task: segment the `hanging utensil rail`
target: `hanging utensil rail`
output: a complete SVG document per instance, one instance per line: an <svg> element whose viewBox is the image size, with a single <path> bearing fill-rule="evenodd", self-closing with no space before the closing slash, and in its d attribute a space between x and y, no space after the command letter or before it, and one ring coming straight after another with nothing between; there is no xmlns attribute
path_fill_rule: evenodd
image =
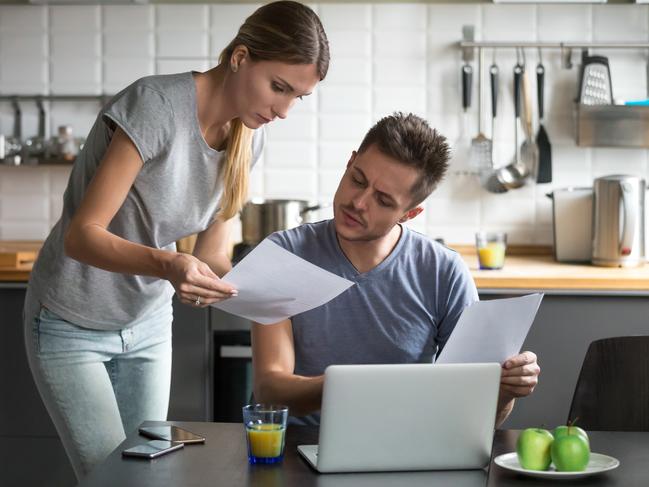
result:
<svg viewBox="0 0 649 487"><path fill-rule="evenodd" d="M520 41L475 41L465 38L457 44L465 52L476 49L480 50L485 48L492 49L523 49L527 48L550 49L560 49L562 53L563 67L567 69L571 69L573 65L571 59L573 49L649 49L649 42L547 42Z"/></svg>

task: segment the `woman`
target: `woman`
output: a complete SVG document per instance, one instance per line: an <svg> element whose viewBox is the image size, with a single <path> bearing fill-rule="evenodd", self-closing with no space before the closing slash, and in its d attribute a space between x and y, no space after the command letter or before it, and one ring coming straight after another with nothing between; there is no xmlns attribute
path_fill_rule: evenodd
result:
<svg viewBox="0 0 649 487"><path fill-rule="evenodd" d="M236 296L238 291L218 278L230 269L227 251L229 220L239 211L246 197L249 170L259 157L263 144L263 132L257 129L277 118L284 118L296 99L308 95L327 72L329 56L327 39L319 19L311 9L296 2L280 1L261 7L245 21L234 40L222 52L218 66L206 72L144 77L115 96L101 111L74 165L65 195L62 216L47 239L32 272L24 312L26 347L34 378L79 479L105 457L144 420L166 420L169 395L171 362L171 298L175 291L183 303L199 307ZM199 233L193 256L175 252L175 241L193 233Z"/></svg>

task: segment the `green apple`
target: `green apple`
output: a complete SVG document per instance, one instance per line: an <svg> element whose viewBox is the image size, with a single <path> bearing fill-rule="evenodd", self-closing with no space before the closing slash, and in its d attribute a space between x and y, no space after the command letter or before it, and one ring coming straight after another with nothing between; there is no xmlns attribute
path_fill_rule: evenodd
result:
<svg viewBox="0 0 649 487"><path fill-rule="evenodd" d="M581 435L575 434L568 434L555 439L551 448L551 457L557 471L563 472L580 471L584 471L589 462L590 456L590 450L588 442Z"/></svg>
<svg viewBox="0 0 649 487"><path fill-rule="evenodd" d="M589 444L589 438L585 430L579 427L572 425L561 425L556 428L552 431L553 437L554 435L555 440L563 436L571 435L575 435L580 436Z"/></svg>
<svg viewBox="0 0 649 487"><path fill-rule="evenodd" d="M530 470L547 470L551 462L551 448L554 438L548 430L540 428L528 428L521 432L517 440L516 449L519 462L522 468Z"/></svg>

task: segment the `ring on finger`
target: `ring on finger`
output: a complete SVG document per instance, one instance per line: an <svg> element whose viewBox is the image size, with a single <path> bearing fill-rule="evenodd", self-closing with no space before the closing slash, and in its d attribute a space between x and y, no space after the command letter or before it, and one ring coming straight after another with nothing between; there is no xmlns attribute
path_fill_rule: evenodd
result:
<svg viewBox="0 0 649 487"><path fill-rule="evenodd" d="M197 297L194 303L196 306L200 306L201 302L200 300L200 296L197 296Z"/></svg>

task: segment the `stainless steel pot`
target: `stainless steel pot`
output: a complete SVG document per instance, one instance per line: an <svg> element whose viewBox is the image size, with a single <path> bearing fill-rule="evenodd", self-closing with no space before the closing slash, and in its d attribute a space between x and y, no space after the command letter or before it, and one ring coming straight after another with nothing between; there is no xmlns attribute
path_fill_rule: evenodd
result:
<svg viewBox="0 0 649 487"><path fill-rule="evenodd" d="M243 243L250 245L256 245L273 232L290 229L309 221L308 215L312 212L321 208L321 205L310 206L308 201L304 200L250 200L243 208L241 212L242 231Z"/></svg>

